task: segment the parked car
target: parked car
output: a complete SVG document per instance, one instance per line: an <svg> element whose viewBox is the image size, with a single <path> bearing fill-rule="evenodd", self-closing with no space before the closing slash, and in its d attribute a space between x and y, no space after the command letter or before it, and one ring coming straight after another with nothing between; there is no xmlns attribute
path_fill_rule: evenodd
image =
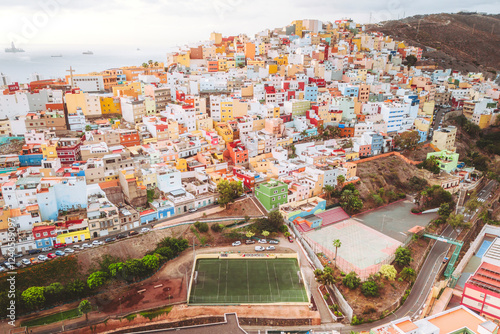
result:
<svg viewBox="0 0 500 334"><path fill-rule="evenodd" d="M41 253L41 250L39 249L31 249L33 250L29 250L28 253L29 255L33 255Z"/></svg>
<svg viewBox="0 0 500 334"><path fill-rule="evenodd" d="M16 261L15 266L19 268L22 267L23 263L21 262L17 262Z"/></svg>
<svg viewBox="0 0 500 334"><path fill-rule="evenodd" d="M269 246L267 247L266 248L267 251L275 250L275 246Z"/></svg>
<svg viewBox="0 0 500 334"><path fill-rule="evenodd" d="M78 250L84 248L82 246L78 245L73 245L73 248Z"/></svg>
<svg viewBox="0 0 500 334"><path fill-rule="evenodd" d="M110 243L111 242L116 241L116 238L112 237L114 238L106 238L104 242L106 243Z"/></svg>
<svg viewBox="0 0 500 334"><path fill-rule="evenodd" d="M18 258L23 256L23 254L19 253L13 255L14 258Z"/></svg>
<svg viewBox="0 0 500 334"><path fill-rule="evenodd" d="M28 259L22 259L21 262L23 265L30 265L31 263L32 262Z"/></svg>
<svg viewBox="0 0 500 334"><path fill-rule="evenodd" d="M290 236L288 236L288 240L291 244L292 243L294 242L292 237Z"/></svg>
<svg viewBox="0 0 500 334"><path fill-rule="evenodd" d="M443 262L443 263L447 263L449 260L449 258L448 257L444 257Z"/></svg>
<svg viewBox="0 0 500 334"><path fill-rule="evenodd" d="M195 208L191 208L187 210L192 213L197 211L199 209Z"/></svg>
<svg viewBox="0 0 500 334"><path fill-rule="evenodd" d="M44 255L39 255L37 258L38 260L42 262L48 260L48 257Z"/></svg>
<svg viewBox="0 0 500 334"><path fill-rule="evenodd" d="M56 249L61 248L65 246L65 244L60 243L56 243L53 245L54 249Z"/></svg>
<svg viewBox="0 0 500 334"><path fill-rule="evenodd" d="M236 241L232 243L232 246L237 246L241 245L241 241Z"/></svg>
<svg viewBox="0 0 500 334"><path fill-rule="evenodd" d="M245 243L248 244L255 244L255 241L253 240L246 240Z"/></svg>
<svg viewBox="0 0 500 334"><path fill-rule="evenodd" d="M255 251L259 252L260 251L264 251L265 249L265 247L261 246L255 246Z"/></svg>
<svg viewBox="0 0 500 334"><path fill-rule="evenodd" d="M85 248L90 248L93 246L91 244L85 243L81 245L82 249Z"/></svg>
<svg viewBox="0 0 500 334"><path fill-rule="evenodd" d="M58 250L54 253L58 256L64 256L65 254L65 252L61 250Z"/></svg>
<svg viewBox="0 0 500 334"><path fill-rule="evenodd" d="M47 256L47 258L51 259L56 258L56 254L54 253L49 253Z"/></svg>
<svg viewBox="0 0 500 334"><path fill-rule="evenodd" d="M92 243L93 246L99 246L103 244L103 242L99 240L94 240Z"/></svg>
<svg viewBox="0 0 500 334"><path fill-rule="evenodd" d="M136 231L130 231L129 234L129 236L132 236L140 234Z"/></svg>
<svg viewBox="0 0 500 334"><path fill-rule="evenodd" d="M270 239L269 244L279 244L279 241L275 240L271 240Z"/></svg>
<svg viewBox="0 0 500 334"><path fill-rule="evenodd" d="M150 231L150 228L145 227L141 229L140 233L146 233Z"/></svg>
<svg viewBox="0 0 500 334"><path fill-rule="evenodd" d="M50 252L52 249L52 247L44 247L43 249L42 247L42 252Z"/></svg>
<svg viewBox="0 0 500 334"><path fill-rule="evenodd" d="M6 262L2 263L3 267L4 267L8 270L12 270L13 269L13 265L15 265L10 263L11 262L5 261Z"/></svg>
<svg viewBox="0 0 500 334"><path fill-rule="evenodd" d="M122 239L128 237L124 234L119 234L116 238L117 240Z"/></svg>
<svg viewBox="0 0 500 334"><path fill-rule="evenodd" d="M74 253L74 250L70 248L65 248L64 251L66 253Z"/></svg>
<svg viewBox="0 0 500 334"><path fill-rule="evenodd" d="M0 272L6 271L7 270L3 267L0 267Z"/></svg>
<svg viewBox="0 0 500 334"><path fill-rule="evenodd" d="M30 263L32 263L33 264L38 262L37 258L30 258Z"/></svg>
<svg viewBox="0 0 500 334"><path fill-rule="evenodd" d="M265 239L260 239L259 238L258 243L266 244L267 242L267 240Z"/></svg>

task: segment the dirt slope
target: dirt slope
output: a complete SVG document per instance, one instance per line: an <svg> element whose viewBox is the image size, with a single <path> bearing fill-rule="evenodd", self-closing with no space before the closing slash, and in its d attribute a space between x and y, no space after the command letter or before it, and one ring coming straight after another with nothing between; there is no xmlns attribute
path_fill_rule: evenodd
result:
<svg viewBox="0 0 500 334"><path fill-rule="evenodd" d="M475 13L462 13L452 14L443 13L428 15L419 15L398 20L388 21L369 26L369 31L379 31L391 36L398 40L402 40L411 45L419 46L424 49L423 57L431 59L439 68L451 68L463 71L478 71L499 70L500 66L500 14L486 15Z"/></svg>

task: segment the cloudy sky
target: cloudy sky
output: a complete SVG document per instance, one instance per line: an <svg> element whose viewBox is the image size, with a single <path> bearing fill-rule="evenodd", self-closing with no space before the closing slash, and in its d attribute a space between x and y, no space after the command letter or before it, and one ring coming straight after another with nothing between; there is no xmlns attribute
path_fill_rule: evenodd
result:
<svg viewBox="0 0 500 334"><path fill-rule="evenodd" d="M438 1L424 0L417 1L387 0L380 1L368 0L359 0L355 2L346 0L255 0L251 1L237 0L86 0L82 1L66 0L24 0L20 1L0 1L0 44L9 44L12 40L22 47L32 45L106 45L110 46L135 45L147 47L164 46L173 46L208 39L210 31L218 31L226 35L242 33L253 34L263 29L285 26L293 20L307 18L328 21L344 18L351 18L358 22L368 23L371 12L372 22L419 14L446 12L456 12L462 10L496 13L500 12L499 0L442 0Z"/></svg>

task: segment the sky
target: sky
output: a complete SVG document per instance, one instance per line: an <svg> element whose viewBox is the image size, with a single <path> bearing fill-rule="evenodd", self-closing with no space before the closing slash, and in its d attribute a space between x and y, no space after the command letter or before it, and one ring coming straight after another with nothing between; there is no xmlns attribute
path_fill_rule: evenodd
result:
<svg viewBox="0 0 500 334"><path fill-rule="evenodd" d="M255 0L251 1L237 0L86 0L82 1L66 0L22 0L22 1L0 1L0 45L8 46L12 40L20 47L62 45L69 48L76 47L95 46L116 47L133 45L139 47L172 47L207 40L211 31L220 32L224 35L243 33L251 35L267 28L283 27L298 19L315 19L326 21L348 18L360 23L376 22L420 14L447 12L455 12L463 10L496 13L500 12L499 0L422 0L418 1L388 0L379 1L369 0L350 1L346 0Z"/></svg>

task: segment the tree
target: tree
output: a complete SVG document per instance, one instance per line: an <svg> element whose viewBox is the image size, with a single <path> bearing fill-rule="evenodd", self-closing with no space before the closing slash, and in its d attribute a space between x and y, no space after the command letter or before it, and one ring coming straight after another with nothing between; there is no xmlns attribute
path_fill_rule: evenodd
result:
<svg viewBox="0 0 500 334"><path fill-rule="evenodd" d="M403 149L413 150L413 149L417 148L418 145L420 140L420 136L418 132L419 131L406 131L400 134L399 134L394 138L395 146L400 148Z"/></svg>
<svg viewBox="0 0 500 334"><path fill-rule="evenodd" d="M361 280L356 273L357 272L351 271L350 273L345 276L342 282L344 286L345 286L352 290L357 288L361 283Z"/></svg>
<svg viewBox="0 0 500 334"><path fill-rule="evenodd" d="M308 135L306 130L303 130L300 134L303 138L307 136Z"/></svg>
<svg viewBox="0 0 500 334"><path fill-rule="evenodd" d="M63 297L64 287L61 283L57 282L55 282L44 288L45 289L44 293L45 295L50 304L50 302L54 303L59 301Z"/></svg>
<svg viewBox="0 0 500 334"><path fill-rule="evenodd" d="M139 259L132 259L125 262L126 273L128 278L130 279L134 279L138 277L142 277L143 276L148 272L146 267L145 267L143 262Z"/></svg>
<svg viewBox="0 0 500 334"><path fill-rule="evenodd" d="M385 265L382 265L379 271L381 275L390 281L394 281L396 277L397 273L397 271L394 267L394 266L387 264L383 264Z"/></svg>
<svg viewBox="0 0 500 334"><path fill-rule="evenodd" d="M334 187L330 185L327 185L323 187L323 189L325 193L326 194L328 199L331 199L331 197L334 191L335 191L335 187Z"/></svg>
<svg viewBox="0 0 500 334"><path fill-rule="evenodd" d="M468 211L469 212L473 212L477 210L481 205L481 203L476 199L478 198L474 196L469 199L465 205L465 206Z"/></svg>
<svg viewBox="0 0 500 334"><path fill-rule="evenodd" d="M85 127L85 131L91 131L92 129L92 127L91 126L87 124Z"/></svg>
<svg viewBox="0 0 500 334"><path fill-rule="evenodd" d="M124 263L122 262L117 262L115 263L111 263L108 267L108 271L112 277L116 277L120 275L123 272L124 268Z"/></svg>
<svg viewBox="0 0 500 334"><path fill-rule="evenodd" d="M81 314L85 314L86 320L87 322L88 320L88 313L91 312L92 308L92 307L91 303L87 300L86 299L81 301L78 307L78 309Z"/></svg>
<svg viewBox="0 0 500 334"><path fill-rule="evenodd" d="M36 287L31 287L23 291L21 295L21 298L24 304L30 309L36 309L43 306L44 305L46 300L45 295L45 288L43 287L38 287L34 286Z"/></svg>
<svg viewBox="0 0 500 334"><path fill-rule="evenodd" d="M367 297L375 297L379 295L379 286L376 282L372 280L367 280L369 281L366 281L362 284L361 289L362 294Z"/></svg>
<svg viewBox="0 0 500 334"><path fill-rule="evenodd" d="M412 55L408 55L405 59L406 60L406 64L408 68L408 69L416 64L418 60L416 56Z"/></svg>
<svg viewBox="0 0 500 334"><path fill-rule="evenodd" d="M405 280L409 282L413 282L416 278L417 277L416 272L413 268L409 267L404 267L402 271L400 273L400 277Z"/></svg>
<svg viewBox="0 0 500 334"><path fill-rule="evenodd" d="M142 63L142 67L147 68L148 66L148 64L146 63Z"/></svg>
<svg viewBox="0 0 500 334"><path fill-rule="evenodd" d="M142 261L145 268L150 272L155 270L158 269L159 265L159 260L157 256L153 255L146 255L142 258L141 262Z"/></svg>
<svg viewBox="0 0 500 334"><path fill-rule="evenodd" d="M272 232L276 232L280 230L278 229L284 224L284 220L282 215L278 210L274 210L269 213L267 218L262 218L257 220L257 226L260 230L264 230Z"/></svg>
<svg viewBox="0 0 500 334"><path fill-rule="evenodd" d="M251 231L247 231L246 233L246 237L249 239L251 239L255 234L255 233Z"/></svg>
<svg viewBox="0 0 500 334"><path fill-rule="evenodd" d="M412 260L411 253L410 249L403 247L399 246L396 250L395 255L395 263L402 267L408 266Z"/></svg>
<svg viewBox="0 0 500 334"><path fill-rule="evenodd" d="M341 207L345 210L350 214L351 214L358 211L363 207L363 203L361 199L359 197L359 192L356 190L353 191L349 190L344 190L341 195L340 203Z"/></svg>
<svg viewBox="0 0 500 334"><path fill-rule="evenodd" d="M458 228L465 228L469 226L469 224L465 222L464 221L464 216L461 214L456 214L452 213L447 219L446 221L448 225L449 225L455 230Z"/></svg>
<svg viewBox="0 0 500 334"><path fill-rule="evenodd" d="M156 253L162 256L166 259L169 260L173 258L174 258L174 251L169 247L159 247L161 248L157 248L155 252Z"/></svg>
<svg viewBox="0 0 500 334"><path fill-rule="evenodd" d="M87 285L81 280L77 279L72 281L66 285L66 290L70 297L77 298L83 296L87 287Z"/></svg>
<svg viewBox="0 0 500 334"><path fill-rule="evenodd" d="M334 284L335 283L335 279L333 275L333 271L330 267L326 267L322 270L317 268L314 272L315 277L317 282L324 285Z"/></svg>
<svg viewBox="0 0 500 334"><path fill-rule="evenodd" d="M425 169L430 171L435 174L439 174L440 172L439 164L437 161L436 157L432 156L428 158L427 158L422 162L416 165L417 168L421 169Z"/></svg>
<svg viewBox="0 0 500 334"><path fill-rule="evenodd" d="M90 289L94 289L99 287L103 285L106 281L108 277L107 273L101 271L97 271L91 274L90 274L87 280L87 283Z"/></svg>
<svg viewBox="0 0 500 334"><path fill-rule="evenodd" d="M270 232L265 230L263 232L262 230L262 235L265 237L269 236Z"/></svg>
<svg viewBox="0 0 500 334"><path fill-rule="evenodd" d="M341 175L338 175L336 181L337 179L337 183L336 185L337 189L342 189L343 187L343 185L345 181L345 176Z"/></svg>
<svg viewBox="0 0 500 334"><path fill-rule="evenodd" d="M239 181L232 181L230 182L226 180L221 180L217 186L217 189L219 193L219 197L218 202L221 207L226 207L230 203L234 202L236 198L240 197L244 192L242 183Z"/></svg>
<svg viewBox="0 0 500 334"><path fill-rule="evenodd" d="M333 247L335 247L335 257L334 262L336 266L336 261L338 248L340 248L342 244L340 240L338 239L334 239L332 243Z"/></svg>
<svg viewBox="0 0 500 334"><path fill-rule="evenodd" d="M449 203L442 203L438 211L438 215L443 219L447 219L452 212L452 210Z"/></svg>

